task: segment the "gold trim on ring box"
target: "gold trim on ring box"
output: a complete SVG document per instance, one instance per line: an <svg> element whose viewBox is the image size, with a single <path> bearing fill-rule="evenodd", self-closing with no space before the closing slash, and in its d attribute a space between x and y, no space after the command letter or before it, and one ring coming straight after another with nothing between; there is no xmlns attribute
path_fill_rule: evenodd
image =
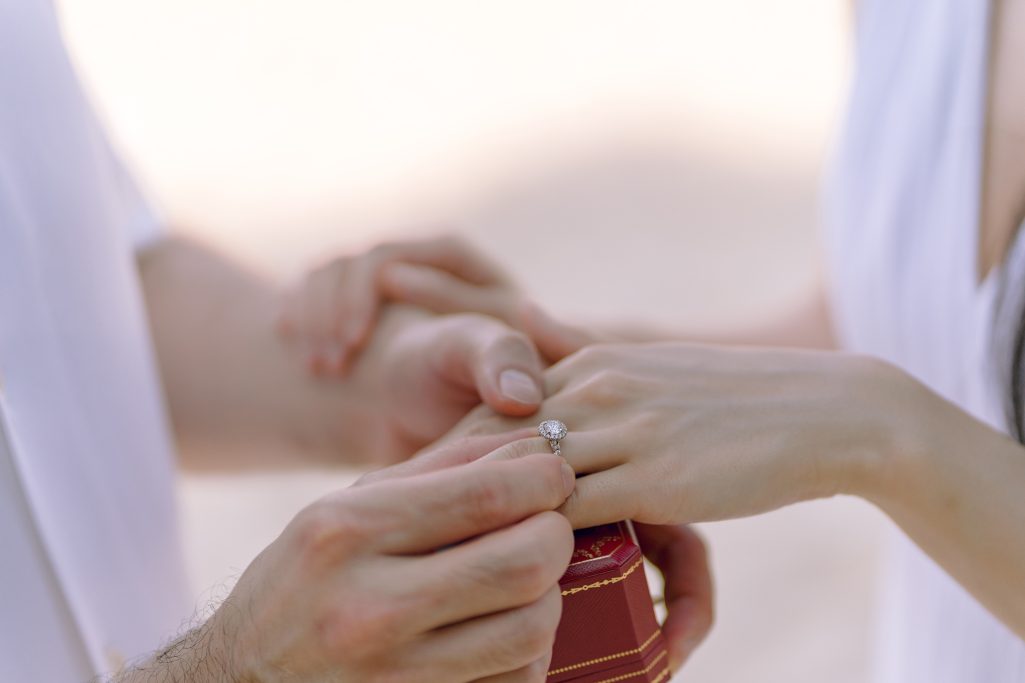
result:
<svg viewBox="0 0 1025 683"><path fill-rule="evenodd" d="M618 583L623 581L639 567L643 564L643 558L640 558L621 575L593 583L561 591L562 596L568 596L585 591Z"/></svg>
<svg viewBox="0 0 1025 683"><path fill-rule="evenodd" d="M548 671L548 677L569 671L584 668L591 665L603 663L616 659L641 653L652 644L661 633L659 628L652 635L638 647L613 654L585 661Z"/></svg>
<svg viewBox="0 0 1025 683"><path fill-rule="evenodd" d="M667 652L663 651L658 655L645 668L631 673L624 674L600 681L597 683L615 683L647 674L663 659L667 656ZM668 677L670 672L667 666L656 677L652 683L658 683Z"/></svg>

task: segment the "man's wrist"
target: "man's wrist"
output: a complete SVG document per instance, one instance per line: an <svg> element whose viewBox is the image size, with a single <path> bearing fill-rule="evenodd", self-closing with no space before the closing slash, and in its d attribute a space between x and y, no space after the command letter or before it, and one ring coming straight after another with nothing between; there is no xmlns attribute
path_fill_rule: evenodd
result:
<svg viewBox="0 0 1025 683"><path fill-rule="evenodd" d="M183 634L162 648L147 661L115 676L109 683L251 683L238 675L238 668L227 645L229 641L219 619L212 618L204 624Z"/></svg>

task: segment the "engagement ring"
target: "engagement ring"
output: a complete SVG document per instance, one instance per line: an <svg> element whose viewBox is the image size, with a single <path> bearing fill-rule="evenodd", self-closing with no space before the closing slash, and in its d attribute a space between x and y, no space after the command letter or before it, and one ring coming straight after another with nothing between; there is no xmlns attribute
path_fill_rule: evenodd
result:
<svg viewBox="0 0 1025 683"><path fill-rule="evenodd" d="M559 420L549 419L540 423L538 430L539 435L548 440L554 454L561 456L561 450L560 443L561 439L565 438L568 432L566 425Z"/></svg>

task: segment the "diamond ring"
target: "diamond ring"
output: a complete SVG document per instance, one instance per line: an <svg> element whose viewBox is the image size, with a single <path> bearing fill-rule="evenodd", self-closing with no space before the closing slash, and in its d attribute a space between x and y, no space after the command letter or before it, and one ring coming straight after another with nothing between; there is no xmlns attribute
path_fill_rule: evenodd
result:
<svg viewBox="0 0 1025 683"><path fill-rule="evenodd" d="M543 438L547 439L555 455L561 456L561 450L560 443L561 439L565 438L568 432L566 425L559 420L549 419L540 423L538 430L538 434Z"/></svg>

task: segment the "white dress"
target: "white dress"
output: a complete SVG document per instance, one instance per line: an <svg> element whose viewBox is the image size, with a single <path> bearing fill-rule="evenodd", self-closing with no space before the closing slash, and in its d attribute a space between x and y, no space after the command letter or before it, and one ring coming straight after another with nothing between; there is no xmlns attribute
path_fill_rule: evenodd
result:
<svg viewBox="0 0 1025 683"><path fill-rule="evenodd" d="M989 56L989 5L981 0L863 0L859 3L858 58L848 117L826 196L827 249L835 315L841 343L848 349L881 357L901 366L942 395L1001 431L1008 430L993 348L993 316L1000 279L999 271L977 284L976 264ZM880 601L876 674L878 683L1025 683L1025 643L993 617L904 535L895 529ZM1025 264L1025 240L1018 240L1009 263Z"/></svg>

